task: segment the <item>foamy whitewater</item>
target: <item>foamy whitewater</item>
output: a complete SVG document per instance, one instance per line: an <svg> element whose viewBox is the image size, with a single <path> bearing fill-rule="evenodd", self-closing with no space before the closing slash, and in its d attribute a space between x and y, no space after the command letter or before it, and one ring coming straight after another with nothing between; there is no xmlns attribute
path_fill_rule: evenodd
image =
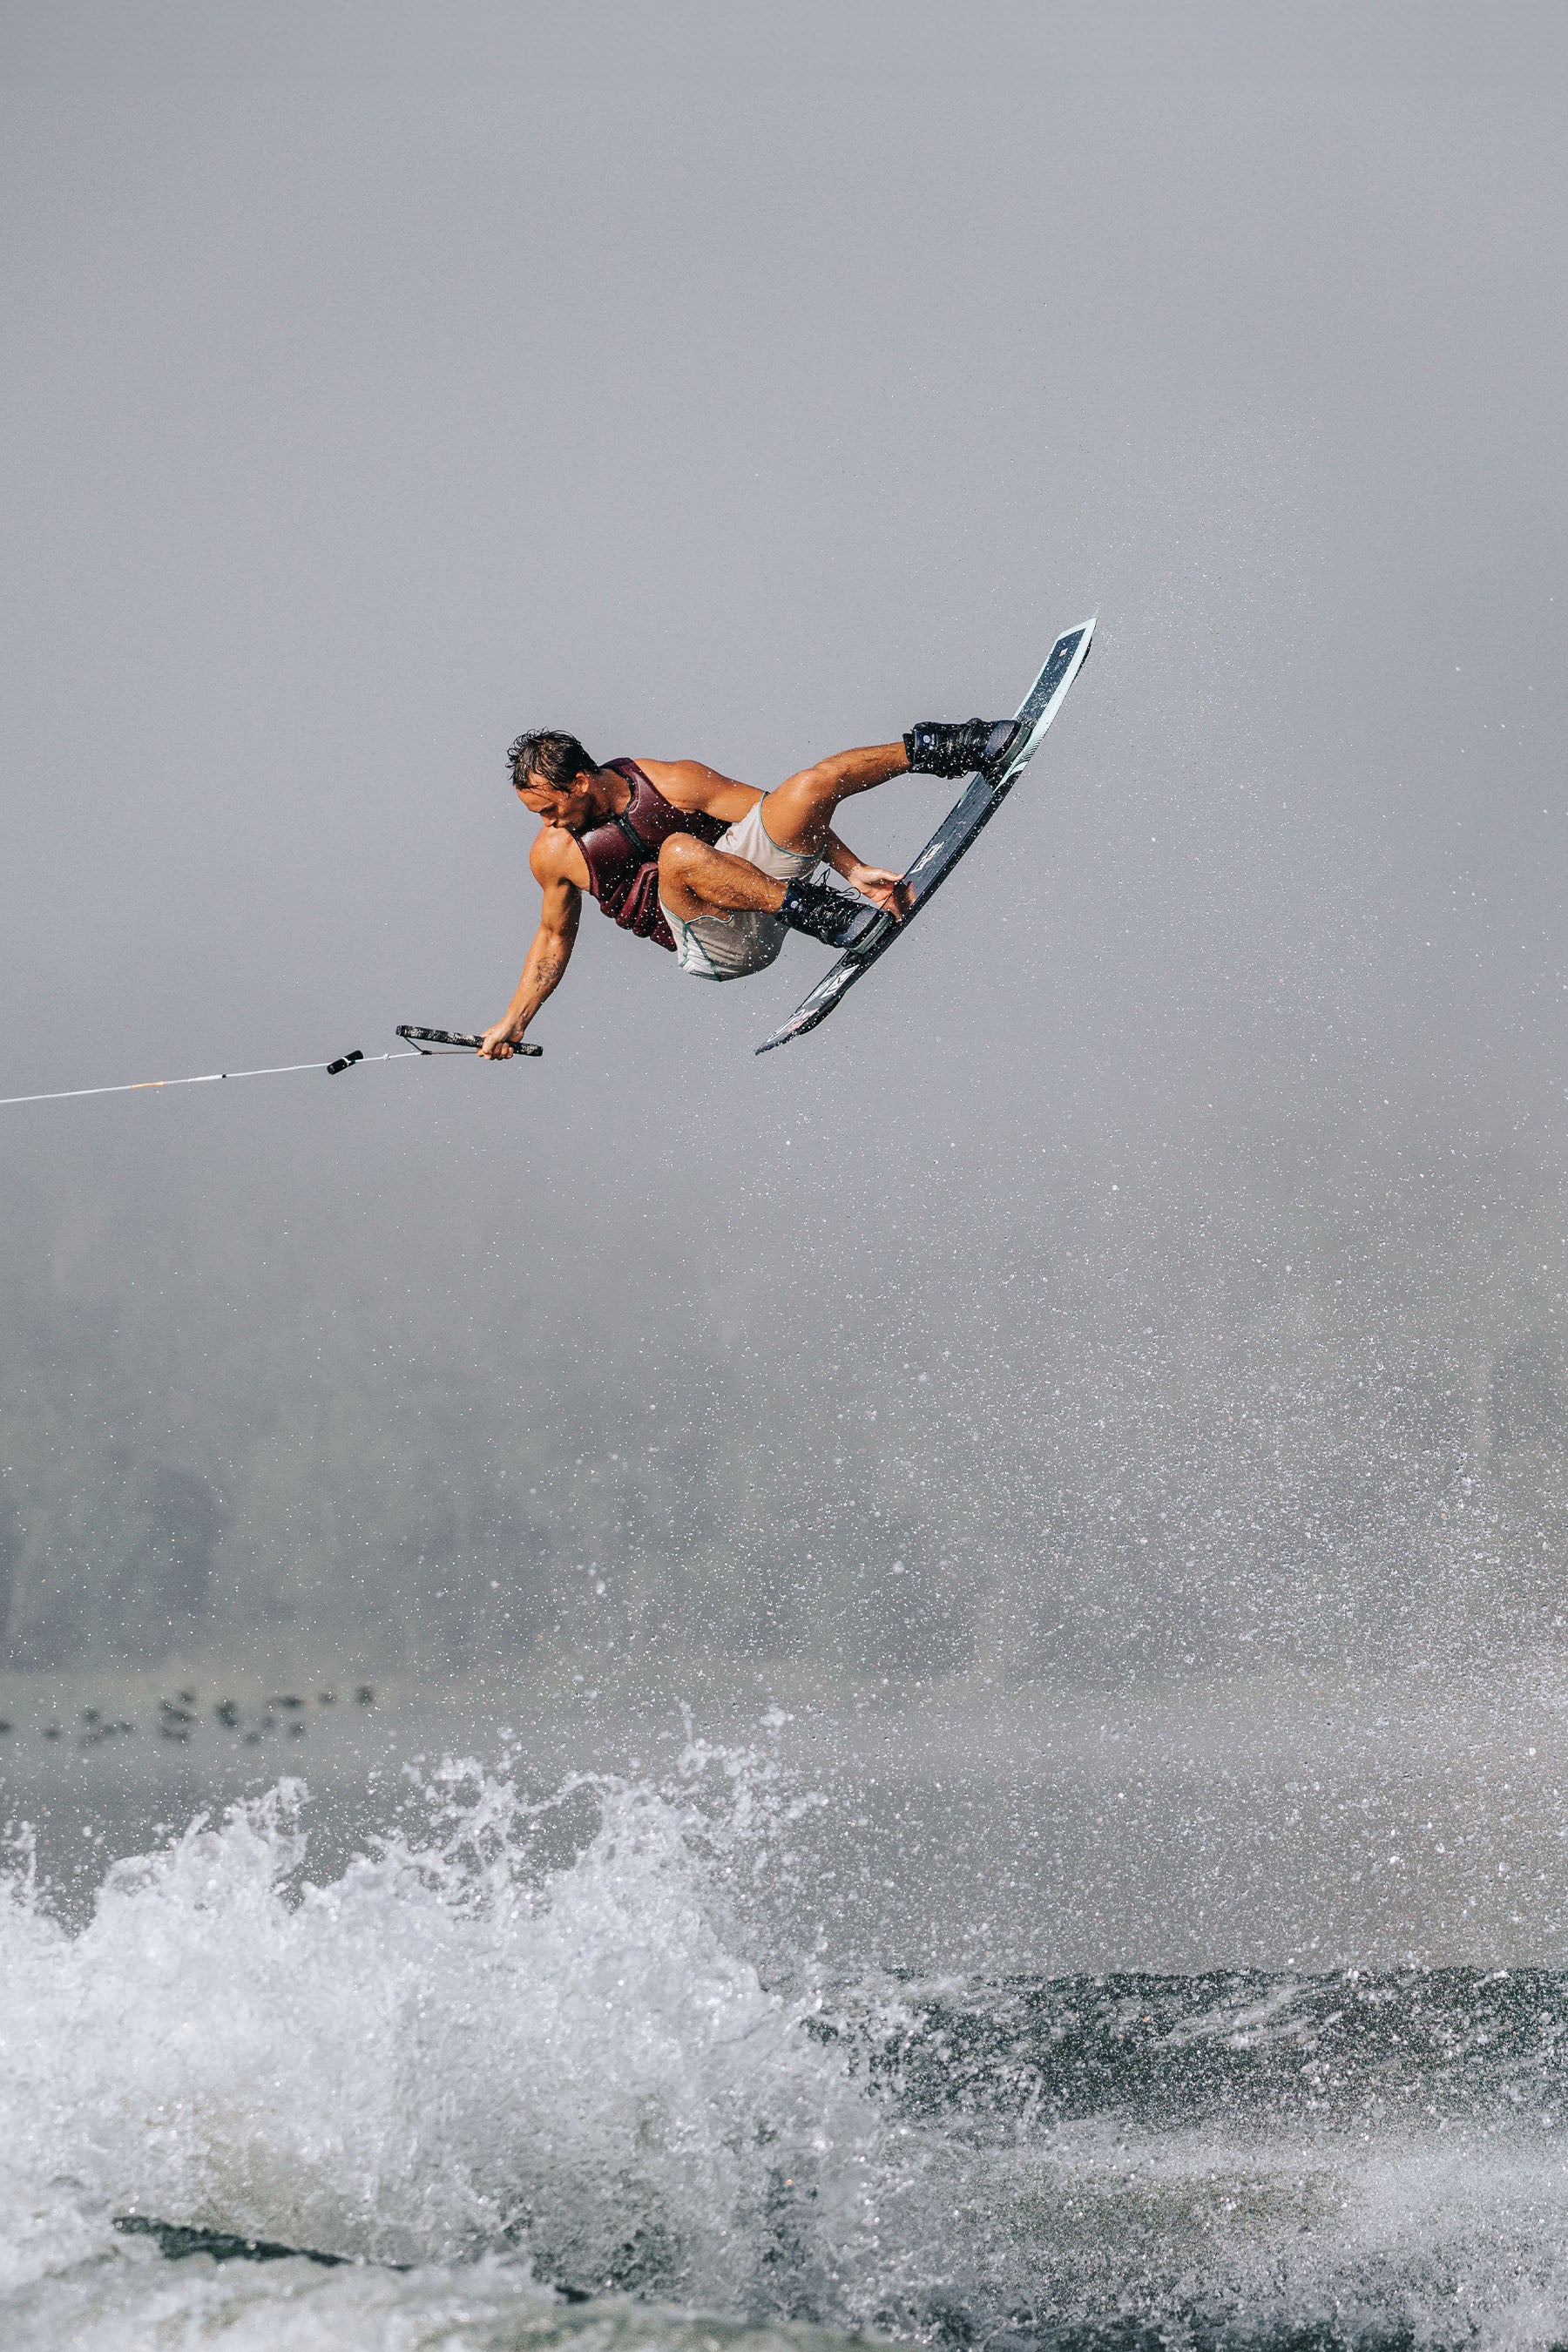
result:
<svg viewBox="0 0 1568 2352"><path fill-rule="evenodd" d="M310 1878L308 1798L293 1781L106 1874L89 1923L74 1934L51 1916L18 1843L0 1915L0 2343L32 2347L409 2347L805 2342L816 2328L1022 2352L1034 2344L1550 2345L1568 2340L1568 2186L1563 2135L1568 1988L1555 1972L837 1982L808 1955L763 1948L757 1889L791 1864L791 1832L809 1803L766 1759L691 1742L663 1782L574 1779L545 1807L525 1802L507 1771L451 1763L418 1784L422 1827L375 1842L329 1884Z"/></svg>

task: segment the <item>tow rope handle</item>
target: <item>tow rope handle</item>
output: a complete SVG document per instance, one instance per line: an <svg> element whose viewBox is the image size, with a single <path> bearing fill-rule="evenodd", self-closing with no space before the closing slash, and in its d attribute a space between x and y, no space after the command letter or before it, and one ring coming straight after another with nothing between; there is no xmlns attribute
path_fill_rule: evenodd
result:
<svg viewBox="0 0 1568 2352"><path fill-rule="evenodd" d="M427 1056L431 1048L475 1051L482 1042L482 1036L401 1024L395 1033L413 1046L416 1053ZM362 1049L354 1049L325 1065L327 1076L338 1075L367 1058ZM514 1045L513 1055L539 1058L542 1055L542 1047L528 1040ZM373 1057L379 1060L405 1057L381 1055Z"/></svg>
<svg viewBox="0 0 1568 2352"><path fill-rule="evenodd" d="M482 1035L403 1024L397 1027L395 1034L416 1046L428 1045L458 1049L477 1050L482 1043ZM534 1058L542 1057L543 1049L537 1044L525 1040L513 1045L513 1055Z"/></svg>

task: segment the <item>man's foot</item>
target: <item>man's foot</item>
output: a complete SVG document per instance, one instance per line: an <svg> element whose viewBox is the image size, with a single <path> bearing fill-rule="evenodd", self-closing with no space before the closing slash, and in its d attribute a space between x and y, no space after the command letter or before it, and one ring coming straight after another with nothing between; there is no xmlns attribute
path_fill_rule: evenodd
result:
<svg viewBox="0 0 1568 2352"><path fill-rule="evenodd" d="M994 766L1012 749L1019 731L1020 721L989 721L977 718L963 723L920 722L904 735L903 740L910 772L952 778Z"/></svg>
<svg viewBox="0 0 1568 2352"><path fill-rule="evenodd" d="M881 911L866 901L820 884L796 878L787 885L779 915L786 925L836 948L846 949L858 944L881 918Z"/></svg>

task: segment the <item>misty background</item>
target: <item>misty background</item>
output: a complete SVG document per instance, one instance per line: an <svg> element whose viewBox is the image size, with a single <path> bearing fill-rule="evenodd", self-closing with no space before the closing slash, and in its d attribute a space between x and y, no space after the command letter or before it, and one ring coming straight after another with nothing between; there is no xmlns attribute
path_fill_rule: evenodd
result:
<svg viewBox="0 0 1568 2352"><path fill-rule="evenodd" d="M0 1111L0 1660L17 1671L216 1661L235 1674L355 1670L442 1677L584 1654L677 1683L700 1657L1065 1683L1549 1655L1568 1638L1568 1339L1563 1312L1564 171L1568 35L1558 9L903 7L86 6L0 10L5 136L3 1094L384 1050L397 1021L479 1028L505 1008L538 907L503 752L524 726L574 728L596 755L700 756L763 787L832 748L1018 703L1056 633L1099 611L1095 655L1023 789L900 953L808 1042L752 1058L823 964L803 941L747 988L700 990L590 909L535 1065L417 1064ZM952 793L915 780L855 803L842 829L865 856L910 856Z"/></svg>

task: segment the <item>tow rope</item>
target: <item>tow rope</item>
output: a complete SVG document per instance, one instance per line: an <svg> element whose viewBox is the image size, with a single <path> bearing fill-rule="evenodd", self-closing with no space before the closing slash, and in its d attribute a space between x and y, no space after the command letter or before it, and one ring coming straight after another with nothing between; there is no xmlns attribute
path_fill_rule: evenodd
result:
<svg viewBox="0 0 1568 2352"><path fill-rule="evenodd" d="M172 1078L130 1082L0 1098L0 1108L104 1095L314 1071L338 1076L354 1065L432 1057L437 1051L474 1053L481 1042L481 1035L401 1024L395 1033L407 1042L407 1049L367 1055L358 1048L328 1062L209 1073ZM524 1040L513 1046L513 1056L538 1058L543 1054L541 1045Z"/></svg>

